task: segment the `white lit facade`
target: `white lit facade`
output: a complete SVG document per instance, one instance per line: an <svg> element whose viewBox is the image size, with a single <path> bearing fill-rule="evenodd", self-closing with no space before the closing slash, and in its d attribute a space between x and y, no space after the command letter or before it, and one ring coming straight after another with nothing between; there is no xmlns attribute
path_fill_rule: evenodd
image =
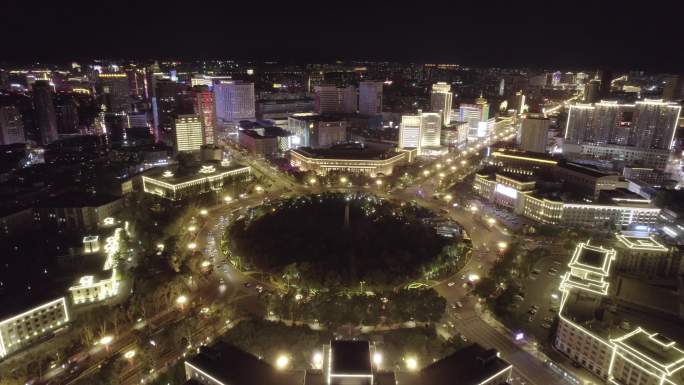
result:
<svg viewBox="0 0 684 385"><path fill-rule="evenodd" d="M157 195L172 200L179 200L191 196L195 196L212 191L220 190L226 181L236 178L239 179L248 178L250 175L250 166L232 168L228 168L212 166L204 166L193 176L178 178L169 170L164 171L157 175L143 176L143 188L146 193Z"/></svg>
<svg viewBox="0 0 684 385"><path fill-rule="evenodd" d="M442 121L440 113L423 112L419 110L417 115L403 115L400 128L399 145L400 148L417 148L420 156L423 147L439 147L441 143L441 131Z"/></svg>
<svg viewBox="0 0 684 385"><path fill-rule="evenodd" d="M255 104L254 83L247 83L227 81L213 85L213 89L216 106L215 110L217 119L226 122L238 123L241 120L255 120Z"/></svg>
<svg viewBox="0 0 684 385"><path fill-rule="evenodd" d="M175 147L177 152L186 152L199 151L204 142L202 121L198 115L180 115L175 122L175 132L176 138Z"/></svg>
<svg viewBox="0 0 684 385"><path fill-rule="evenodd" d="M67 323L70 319L66 299L62 297L35 307L29 310L0 321L0 358L4 357L31 344L41 337Z"/></svg>

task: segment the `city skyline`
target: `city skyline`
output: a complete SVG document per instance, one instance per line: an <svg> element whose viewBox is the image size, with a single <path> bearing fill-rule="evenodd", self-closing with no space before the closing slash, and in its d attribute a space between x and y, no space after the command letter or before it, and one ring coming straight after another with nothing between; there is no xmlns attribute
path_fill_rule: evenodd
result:
<svg viewBox="0 0 684 385"><path fill-rule="evenodd" d="M236 16L231 19L232 28L222 28L222 23L206 19L196 28L182 28L193 24L180 8L167 7L155 2L135 3L108 3L93 7L80 6L79 2L47 4L35 11L26 4L13 0L2 5L4 14L11 15L0 31L14 38L5 42L4 59L23 62L71 60L78 58L180 59L229 58L240 60L262 60L289 63L366 60L412 62L443 62L479 66L592 68L606 68L682 72L677 64L684 56L677 48L676 6L668 12L660 12L659 6L637 12L614 3L595 4L583 14L580 8L573 12L554 6L533 7L524 5L488 8L482 5L455 3L438 13L415 14L401 7L395 9L366 5L363 12L338 8L332 15L319 15L315 7L290 7L274 6L259 8L243 3L230 8L219 3L199 5L196 12L219 15L226 12ZM288 22L299 18L307 20L306 26ZM137 14L141 22L121 23ZM39 47L30 43L37 40L44 42ZM629 34L622 31L627 24L631 27ZM84 33L90 29L98 30L96 34ZM51 30L60 30L58 34L44 33ZM646 31L658 31L656 38Z"/></svg>

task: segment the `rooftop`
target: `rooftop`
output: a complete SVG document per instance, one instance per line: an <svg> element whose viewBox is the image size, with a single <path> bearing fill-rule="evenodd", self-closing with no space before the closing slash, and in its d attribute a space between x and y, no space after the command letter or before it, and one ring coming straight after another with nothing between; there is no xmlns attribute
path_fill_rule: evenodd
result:
<svg viewBox="0 0 684 385"><path fill-rule="evenodd" d="M299 113L291 115L291 118L299 120L309 121L314 122L318 121L327 122L335 122L344 120L350 115L338 114L327 114L323 115L314 113Z"/></svg>
<svg viewBox="0 0 684 385"><path fill-rule="evenodd" d="M660 334L656 333L650 333L641 328L638 328L628 334L619 338L612 340L615 344L636 355L654 365L670 373L684 366L684 352L679 348L675 342Z"/></svg>
<svg viewBox="0 0 684 385"><path fill-rule="evenodd" d="M213 345L201 348L200 353L192 358L186 360L186 365L196 368L225 384L238 385L262 385L266 384L281 385L303 383L303 378L296 382L292 381L292 373L282 373L275 370L272 366L260 359L229 344L220 342ZM303 377L303 372L297 372L299 376Z"/></svg>
<svg viewBox="0 0 684 385"><path fill-rule="evenodd" d="M485 380L506 370L512 365L498 357L497 351L492 349L488 350L477 344L472 344L424 368L416 374L407 378L409 385L451 385L455 383L462 385L478 384Z"/></svg>
<svg viewBox="0 0 684 385"><path fill-rule="evenodd" d="M632 250L655 251L667 252L668 248L659 243L651 234L642 234L634 232L624 232L616 235L618 241L618 245Z"/></svg>
<svg viewBox="0 0 684 385"><path fill-rule="evenodd" d="M351 143L339 144L329 148L315 149L308 147L302 147L291 150L304 156L313 158L334 159L339 159L352 160L356 159L363 160L380 160L392 158L402 154L389 150L370 149L359 143Z"/></svg>
<svg viewBox="0 0 684 385"><path fill-rule="evenodd" d="M178 165L162 168L155 168L145 175L150 178L172 184L177 184L190 181L195 179L211 177L220 175L224 173L247 167L233 162L228 163L214 162L204 162L201 164L197 164L183 168Z"/></svg>
<svg viewBox="0 0 684 385"><path fill-rule="evenodd" d="M576 248L568 267L575 268L587 269L607 275L608 275L610 264L615 258L616 252L612 249L607 249L600 246L594 246L587 243L580 243Z"/></svg>
<svg viewBox="0 0 684 385"><path fill-rule="evenodd" d="M596 168L576 163L568 162L560 162L559 167L569 170L587 175L592 177L597 178L612 176L618 177L618 175L601 171Z"/></svg>
<svg viewBox="0 0 684 385"><path fill-rule="evenodd" d="M331 341L331 350L330 354L331 368L331 374L358 375L372 375L370 351L370 346L368 341L357 341L339 340L337 341Z"/></svg>

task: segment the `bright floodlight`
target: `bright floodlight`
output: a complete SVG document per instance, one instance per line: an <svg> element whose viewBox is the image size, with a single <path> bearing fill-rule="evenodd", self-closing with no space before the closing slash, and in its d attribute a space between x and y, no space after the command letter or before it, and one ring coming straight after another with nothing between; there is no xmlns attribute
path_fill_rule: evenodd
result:
<svg viewBox="0 0 684 385"><path fill-rule="evenodd" d="M256 186L255 188L257 192L261 192L263 191L263 187L261 186Z"/></svg>
<svg viewBox="0 0 684 385"><path fill-rule="evenodd" d="M193 250L197 247L196 243L189 243L187 246L188 249Z"/></svg>
<svg viewBox="0 0 684 385"><path fill-rule="evenodd" d="M315 369L321 369L323 365L323 354L320 352L315 352L313 356L313 365Z"/></svg>
<svg viewBox="0 0 684 385"><path fill-rule="evenodd" d="M197 227L196 229L196 226L192 225L188 227L188 231L192 232L196 231Z"/></svg>
<svg viewBox="0 0 684 385"><path fill-rule="evenodd" d="M430 171L428 170L424 170L423 172L424 176L428 176L430 173Z"/></svg>
<svg viewBox="0 0 684 385"><path fill-rule="evenodd" d="M309 179L309 183L313 185L314 184L315 184L317 180L315 179L317 178L313 178L313 177Z"/></svg>
<svg viewBox="0 0 684 385"><path fill-rule="evenodd" d="M113 337L109 335L105 336L103 336L99 341L100 344L104 345L108 345L113 341Z"/></svg>
<svg viewBox="0 0 684 385"><path fill-rule="evenodd" d="M476 274L470 274L468 275L468 279L470 282L474 282L479 280L480 278L480 276Z"/></svg>
<svg viewBox="0 0 684 385"><path fill-rule="evenodd" d="M440 178L444 178L446 176L445 173L441 172L440 171L439 176Z"/></svg>
<svg viewBox="0 0 684 385"><path fill-rule="evenodd" d="M474 206L474 205L470 207L470 210L473 212L479 211L478 210L477 206Z"/></svg>
<svg viewBox="0 0 684 385"><path fill-rule="evenodd" d="M377 366L381 365L383 358L382 354L379 352L375 352L373 356L373 363Z"/></svg>
<svg viewBox="0 0 684 385"><path fill-rule="evenodd" d="M456 171L457 167L456 166L452 166L450 167L451 171Z"/></svg>
<svg viewBox="0 0 684 385"><path fill-rule="evenodd" d="M187 297L185 295L181 295L176 299L176 303L180 305L187 303Z"/></svg>
<svg viewBox="0 0 684 385"><path fill-rule="evenodd" d="M376 185L381 186L383 183L384 182L380 179L378 179L375 181Z"/></svg>
<svg viewBox="0 0 684 385"><path fill-rule="evenodd" d="M448 201L452 200L453 198L454 197L450 194L446 194L444 197L445 200Z"/></svg>
<svg viewBox="0 0 684 385"><path fill-rule="evenodd" d="M210 266L211 264L211 262L207 260L205 260L201 263L201 267L205 267L205 268Z"/></svg>
<svg viewBox="0 0 684 385"><path fill-rule="evenodd" d="M494 225L496 222L497 221L493 218L488 218L488 222L490 225Z"/></svg>
<svg viewBox="0 0 684 385"><path fill-rule="evenodd" d="M413 371L417 370L418 366L418 364L417 359L413 357L410 357L405 360L406 362L406 366L408 370Z"/></svg>
<svg viewBox="0 0 684 385"><path fill-rule="evenodd" d="M288 357L284 355L281 355L277 357L276 363L276 367L281 370L286 368L287 367L289 363L289 359Z"/></svg>
<svg viewBox="0 0 684 385"><path fill-rule="evenodd" d="M500 242L497 244L500 249L504 249L507 248L508 244L505 242Z"/></svg>
<svg viewBox="0 0 684 385"><path fill-rule="evenodd" d="M228 203L232 201L232 197L228 196L226 196L223 198L226 203Z"/></svg>
<svg viewBox="0 0 684 385"><path fill-rule="evenodd" d="M461 165L463 165L467 164L467 161L465 160L461 160Z"/></svg>
<svg viewBox="0 0 684 385"><path fill-rule="evenodd" d="M206 209L202 209L201 211L200 209L200 214L204 216L205 216L209 213L208 212Z"/></svg>

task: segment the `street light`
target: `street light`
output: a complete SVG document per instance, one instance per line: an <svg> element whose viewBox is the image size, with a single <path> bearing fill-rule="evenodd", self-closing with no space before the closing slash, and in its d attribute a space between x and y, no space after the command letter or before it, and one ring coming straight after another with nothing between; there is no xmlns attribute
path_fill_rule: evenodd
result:
<svg viewBox="0 0 684 385"><path fill-rule="evenodd" d="M409 371L413 371L417 370L418 366L418 363L416 358L412 357L409 357L405 359L406 366Z"/></svg>
<svg viewBox="0 0 684 385"><path fill-rule="evenodd" d="M444 178L446 176L444 172L441 172L438 174L440 178Z"/></svg>
<svg viewBox="0 0 684 385"><path fill-rule="evenodd" d="M108 345L113 341L113 337L110 335L105 335L107 336L103 336L98 342L103 345Z"/></svg>
<svg viewBox="0 0 684 385"><path fill-rule="evenodd" d="M444 197L444 199L448 202L452 200L453 198L454 197L450 194L446 194Z"/></svg>
<svg viewBox="0 0 684 385"><path fill-rule="evenodd" d="M280 370L282 370L286 368L289 364L289 358L285 355L279 355L276 360L276 368Z"/></svg>
<svg viewBox="0 0 684 385"><path fill-rule="evenodd" d="M373 355L373 361L376 366L377 367L378 367L382 364L383 358L382 354L381 353L376 351Z"/></svg>
<svg viewBox="0 0 684 385"><path fill-rule="evenodd" d="M312 185L313 185L317 182L316 178L313 178L313 177L309 179L309 183Z"/></svg>
<svg viewBox="0 0 684 385"><path fill-rule="evenodd" d="M463 165L463 166L467 164L467 161L465 160L461 160L461 165Z"/></svg>
<svg viewBox="0 0 684 385"><path fill-rule="evenodd" d="M192 232L196 231L196 226L192 225L188 227L188 231Z"/></svg>
<svg viewBox="0 0 684 385"><path fill-rule="evenodd" d="M451 168L450 166L451 171L456 171L457 167L452 165Z"/></svg>
<svg viewBox="0 0 684 385"><path fill-rule="evenodd" d="M223 198L225 203L230 203L232 201L232 197L228 196L226 196Z"/></svg>
<svg viewBox="0 0 684 385"><path fill-rule="evenodd" d="M496 222L497 221L493 218L488 218L488 222L490 225L494 225Z"/></svg>
<svg viewBox="0 0 684 385"><path fill-rule="evenodd" d="M176 303L183 309L184 305L187 303L188 299L185 295L181 295L176 299Z"/></svg>
<svg viewBox="0 0 684 385"><path fill-rule="evenodd" d="M322 369L323 363L323 357L322 353L317 351L317 352L314 353L313 357L312 362L314 369Z"/></svg>
<svg viewBox="0 0 684 385"><path fill-rule="evenodd" d="M124 353L124 358L131 360L136 355L136 351L134 350L130 350Z"/></svg>
<svg viewBox="0 0 684 385"><path fill-rule="evenodd" d="M263 190L264 190L262 186L257 186L256 185L255 190L259 193L263 192Z"/></svg>
<svg viewBox="0 0 684 385"><path fill-rule="evenodd" d="M497 244L500 249L503 249L507 248L508 244L507 243L502 241Z"/></svg>
<svg viewBox="0 0 684 385"><path fill-rule="evenodd" d="M376 183L377 186L381 186L383 183L384 182L380 179L376 179L375 183Z"/></svg>
<svg viewBox="0 0 684 385"><path fill-rule="evenodd" d="M348 179L345 177L341 177L340 180L341 184L342 182L343 184L348 182Z"/></svg>
<svg viewBox="0 0 684 385"><path fill-rule="evenodd" d="M192 250L196 249L197 245L197 244L193 242L194 243L189 243L187 246L188 249Z"/></svg>
<svg viewBox="0 0 684 385"><path fill-rule="evenodd" d="M430 171L428 170L424 170L423 173L423 175L427 177L430 173Z"/></svg>
<svg viewBox="0 0 684 385"><path fill-rule="evenodd" d="M206 209L202 209L201 211L200 209L200 215L205 216L209 213L208 212Z"/></svg>

